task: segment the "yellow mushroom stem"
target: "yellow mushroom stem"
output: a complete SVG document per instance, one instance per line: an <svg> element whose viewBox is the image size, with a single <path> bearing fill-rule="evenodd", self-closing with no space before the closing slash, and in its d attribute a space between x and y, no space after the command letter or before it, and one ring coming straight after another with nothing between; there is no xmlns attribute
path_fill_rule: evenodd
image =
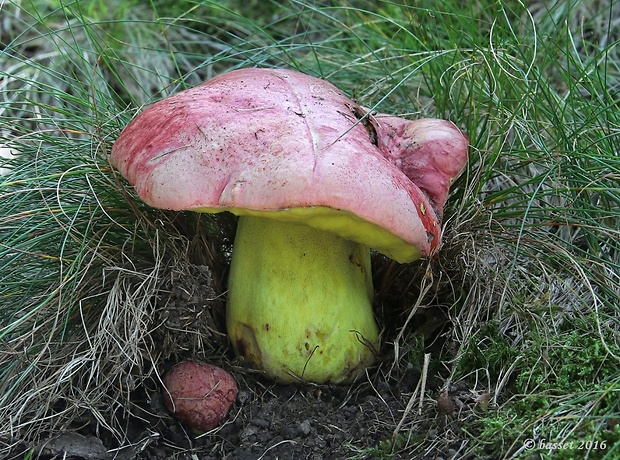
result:
<svg viewBox="0 0 620 460"><path fill-rule="evenodd" d="M373 294L369 248L331 233L304 225L283 222L263 217L241 216L239 220L230 269L227 311L227 327L235 352L248 360L276 381L286 383L303 381L319 383L347 383L356 379L374 360L378 342L378 328L373 315L372 302Z"/></svg>

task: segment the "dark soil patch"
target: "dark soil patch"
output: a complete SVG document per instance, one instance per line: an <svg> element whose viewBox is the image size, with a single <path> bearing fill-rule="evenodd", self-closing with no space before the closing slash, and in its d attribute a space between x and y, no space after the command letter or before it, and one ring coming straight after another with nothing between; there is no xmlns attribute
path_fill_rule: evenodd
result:
<svg viewBox="0 0 620 460"><path fill-rule="evenodd" d="M236 403L224 424L207 434L198 434L177 422L165 409L159 387L152 381L152 388L143 388L135 396L134 417L127 421L127 439L123 448L115 449L116 441L93 421L85 426L47 441L37 452L40 459L109 460L162 460L166 459L197 460L233 459L238 460L267 460L306 459L315 460L379 458L436 460L454 458L469 458L458 454L463 445L463 433L455 437L465 413L472 415L476 402L466 389L442 396L433 391L439 401L427 398L422 415L418 413L418 399L409 412L406 407L419 382L419 373L410 366L402 372L393 370L391 378L376 372L373 383L368 379L350 386L320 385L278 385L264 381L260 376L245 375L247 371L240 369L240 391ZM396 443L389 442L405 413L403 429ZM420 452L421 442L425 447L426 452Z"/></svg>
<svg viewBox="0 0 620 460"><path fill-rule="evenodd" d="M413 392L417 383L417 373L411 370L390 385L384 382L375 387L367 381L354 386L274 385L255 379L245 378L241 383L237 403L231 412L228 422L211 434L196 436L175 422L168 414L160 413L159 436L156 440L151 436L148 448L132 458L148 460L170 458L170 450L166 447L172 444L186 452L178 454L177 458L190 459L194 453L200 459L322 459L334 459L349 458L363 454L390 438L403 410L404 393Z"/></svg>
<svg viewBox="0 0 620 460"><path fill-rule="evenodd" d="M239 396L227 422L209 434L198 435L180 424L167 412L157 389L153 388L136 398L141 418L129 421L127 435L132 445L107 454L102 445L113 446L115 441L101 433L94 432L95 424L79 430L82 434L65 435L49 441L39 452L41 459L66 458L93 460L116 458L144 460L167 459L207 460L224 459L325 459L364 458L366 453L391 437L392 432L403 412L406 401L405 393L413 391L417 382L417 372L406 372L403 379L390 385L383 381L375 388L368 382L352 386L285 386L268 384L258 379L241 381Z"/></svg>
<svg viewBox="0 0 620 460"><path fill-rule="evenodd" d="M208 434L196 434L173 418L164 406L159 378L154 373L135 390L129 402L111 410L124 425L122 442L110 433L96 417L86 415L82 420L75 420L61 435L55 434L37 446L31 458L89 460L154 460L158 459L205 460L225 459L238 460L333 459L376 458L436 460L461 457L467 440L459 426L473 414L477 396L465 388L452 388L449 398L439 396L444 380L440 375L428 375L423 410L419 412L420 369L405 359L393 366L393 356L382 356L379 367L369 370L365 378L352 385L278 385L263 379L261 375L237 365L228 346L223 326L223 302L210 283L204 283L211 277L207 266L191 266L170 275L162 290L169 293L159 299L153 322L158 327L150 333L159 353L157 369L161 373L184 359L207 360L228 370L238 382L239 394L226 422ZM447 317L437 308L424 308L413 319L410 335L422 338L424 352L440 356L437 337L445 332ZM10 458L23 458L31 446L21 446ZM401 356L409 356L411 351L401 348ZM398 425L401 429L398 437L392 438Z"/></svg>

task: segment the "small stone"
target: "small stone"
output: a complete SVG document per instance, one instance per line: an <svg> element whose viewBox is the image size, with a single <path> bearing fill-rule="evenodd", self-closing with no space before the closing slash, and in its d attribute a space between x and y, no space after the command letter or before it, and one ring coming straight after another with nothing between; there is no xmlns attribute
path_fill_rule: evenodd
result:
<svg viewBox="0 0 620 460"><path fill-rule="evenodd" d="M455 409L454 403L453 403L447 390L443 390L440 394L437 400L437 409L439 413L446 415L452 415Z"/></svg>
<svg viewBox="0 0 620 460"><path fill-rule="evenodd" d="M245 442L251 437L258 433L258 429L256 426L252 425L248 425L240 432L239 437L242 442Z"/></svg>
<svg viewBox="0 0 620 460"><path fill-rule="evenodd" d="M270 426L270 422L264 419L260 418L256 418L252 420L251 423L256 426L263 429L268 429Z"/></svg>
<svg viewBox="0 0 620 460"><path fill-rule="evenodd" d="M244 390L240 390L238 393L237 400L239 403L239 404L243 405L250 400L250 394L249 392Z"/></svg>
<svg viewBox="0 0 620 460"><path fill-rule="evenodd" d="M310 421L306 419L299 423L298 426L299 431L302 435L307 436L311 433L311 425Z"/></svg>

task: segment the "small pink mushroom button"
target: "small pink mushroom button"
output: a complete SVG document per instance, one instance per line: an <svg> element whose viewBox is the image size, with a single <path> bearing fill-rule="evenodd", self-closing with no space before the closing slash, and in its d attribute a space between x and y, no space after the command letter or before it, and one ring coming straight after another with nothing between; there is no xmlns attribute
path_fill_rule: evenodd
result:
<svg viewBox="0 0 620 460"><path fill-rule="evenodd" d="M170 413L181 422L199 431L206 432L216 427L225 420L238 394L238 387L232 376L224 370L214 365L193 361L185 361L176 365L167 372L163 379L164 388L162 392L166 406Z"/></svg>

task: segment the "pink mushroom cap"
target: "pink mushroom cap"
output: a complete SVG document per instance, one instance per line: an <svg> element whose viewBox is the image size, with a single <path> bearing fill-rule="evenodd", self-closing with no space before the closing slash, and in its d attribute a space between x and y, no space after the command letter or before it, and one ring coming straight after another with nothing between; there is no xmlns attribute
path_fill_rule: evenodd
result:
<svg viewBox="0 0 620 460"><path fill-rule="evenodd" d="M238 394L238 387L232 376L224 370L214 365L193 361L184 361L171 368L163 378L164 387L162 391L166 407L178 420L200 431L206 432L218 426L227 416Z"/></svg>
<svg viewBox="0 0 620 460"><path fill-rule="evenodd" d="M230 211L239 215L256 215L305 224L336 233L345 238L368 246L400 262L409 262L434 251L440 243L442 210L452 181L462 170L467 160L468 140L452 122L435 119L406 120L402 118L368 112L328 82L299 72L277 69L246 68L223 74L193 88L164 99L147 108L127 126L113 146L110 160L148 205L164 209L212 212Z"/></svg>

